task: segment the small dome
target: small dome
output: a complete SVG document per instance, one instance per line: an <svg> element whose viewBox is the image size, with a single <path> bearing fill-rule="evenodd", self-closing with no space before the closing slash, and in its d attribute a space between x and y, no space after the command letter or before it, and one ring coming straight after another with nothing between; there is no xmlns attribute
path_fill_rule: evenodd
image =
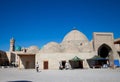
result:
<svg viewBox="0 0 120 82"><path fill-rule="evenodd" d="M36 46L30 46L27 51L27 52L34 53L38 52L39 50L40 49Z"/></svg>
<svg viewBox="0 0 120 82"><path fill-rule="evenodd" d="M40 49L36 46L30 46L29 49Z"/></svg>
<svg viewBox="0 0 120 82"><path fill-rule="evenodd" d="M75 30L75 29L71 31L64 37L63 42L76 41L83 41L81 42L85 41L88 41L87 37L81 32L77 30Z"/></svg>
<svg viewBox="0 0 120 82"><path fill-rule="evenodd" d="M21 51L21 46L16 46L15 49L15 51Z"/></svg>
<svg viewBox="0 0 120 82"><path fill-rule="evenodd" d="M51 53L58 52L60 51L60 45L58 43L54 42L51 42L47 44L41 49L41 52L44 52L49 53L47 52Z"/></svg>

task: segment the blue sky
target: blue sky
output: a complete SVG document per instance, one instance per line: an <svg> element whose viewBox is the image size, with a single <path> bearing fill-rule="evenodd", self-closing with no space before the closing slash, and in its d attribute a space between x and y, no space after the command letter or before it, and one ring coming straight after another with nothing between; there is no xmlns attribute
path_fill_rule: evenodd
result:
<svg viewBox="0 0 120 82"><path fill-rule="evenodd" d="M70 31L75 27L80 31L84 33L88 38L90 40L91 40L93 36L92 35L93 32L113 32L114 34L114 38L119 38L120 36L120 30L119 32L120 26L120 0L0 0L0 50L5 50L5 51L9 50L9 44L10 38L14 37L16 41L16 45L22 46L24 47L28 47L32 45L36 45L40 48L41 47L45 44L51 41L54 41L60 43L66 34Z"/></svg>

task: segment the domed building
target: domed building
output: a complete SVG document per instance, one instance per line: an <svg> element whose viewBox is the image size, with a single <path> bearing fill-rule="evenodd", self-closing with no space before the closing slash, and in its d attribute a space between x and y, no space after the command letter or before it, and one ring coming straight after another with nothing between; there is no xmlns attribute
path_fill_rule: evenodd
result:
<svg viewBox="0 0 120 82"><path fill-rule="evenodd" d="M64 38L61 44L65 49L65 52L84 52L84 47L86 48L85 52L88 51L90 51L91 48L89 48L91 47L87 48L84 46L90 46L89 43L88 39L87 38L83 33L77 30L73 30L67 34Z"/></svg>
<svg viewBox="0 0 120 82"><path fill-rule="evenodd" d="M108 66L114 68L114 66L120 66L120 64L118 65L120 58L120 39L114 39L113 33L109 32L94 32L93 34L93 38L90 42L88 39L85 34L84 34L78 30L74 29L72 30L66 34L61 43L53 42L49 42L40 49L36 46L31 46L27 48L26 48L19 46L15 46L15 41L13 37L10 41L10 51L6 53L8 57L9 62L14 62L20 69L24 68L26 69L35 68L36 61L39 65L40 69L61 69L61 66L64 70L66 63L69 63L69 67L72 69L91 68L95 67L100 68L105 64L110 65Z"/></svg>
<svg viewBox="0 0 120 82"><path fill-rule="evenodd" d="M113 33L109 33L95 32L93 34L93 40L89 41L85 35L81 32L75 29L66 34L61 43L51 42L45 45L36 55L36 62L38 62L40 66L40 69L59 69L59 68L61 64L64 69L65 67L65 63L68 61L72 69L73 68L91 68L92 65L92 67L101 66L102 68L102 65L107 64L109 63L110 67L114 67L114 61L115 59L119 60L120 58L118 52L115 48L114 43L113 45L114 41ZM99 60L102 62L98 62L96 60L92 59L96 57L96 56L101 57L99 58L104 60ZM97 63L92 64L91 62L97 62ZM100 65L95 65L98 63Z"/></svg>
<svg viewBox="0 0 120 82"><path fill-rule="evenodd" d="M65 66L65 62L66 62L75 57L78 57L83 59L90 58L94 56L93 53L94 53L91 48L92 48L92 45L89 44L91 44L88 40L86 36L81 32L77 30L75 30L75 29L71 31L67 34L66 34L61 43L51 42L45 45L39 52L38 54L37 52L36 59L37 59L36 62L38 62L42 65L40 65L42 70L43 69L59 69L59 62L61 62L64 68ZM77 66L80 68L89 67L85 59L84 62L82 59L81 63L82 62L80 66ZM90 52L92 53L89 53Z"/></svg>

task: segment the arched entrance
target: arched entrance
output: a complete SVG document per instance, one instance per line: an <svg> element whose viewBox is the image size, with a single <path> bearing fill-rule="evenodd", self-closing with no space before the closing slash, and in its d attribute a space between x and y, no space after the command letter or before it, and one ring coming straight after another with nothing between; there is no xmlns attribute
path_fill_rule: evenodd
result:
<svg viewBox="0 0 120 82"><path fill-rule="evenodd" d="M98 55L101 57L105 58L109 56L112 51L112 49L106 44L101 45L98 49Z"/></svg>
<svg viewBox="0 0 120 82"><path fill-rule="evenodd" d="M106 44L102 44L98 49L98 56L99 56L103 58L108 58L108 63L110 67L114 68L114 63L113 52L111 48L111 47Z"/></svg>

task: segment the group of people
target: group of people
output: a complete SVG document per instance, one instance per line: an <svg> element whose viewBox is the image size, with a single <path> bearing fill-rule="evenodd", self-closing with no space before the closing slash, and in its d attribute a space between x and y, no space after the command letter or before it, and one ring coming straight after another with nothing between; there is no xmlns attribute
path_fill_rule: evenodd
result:
<svg viewBox="0 0 120 82"><path fill-rule="evenodd" d="M66 70L70 69L70 65L68 61L67 63L66 61L65 66L64 68L63 66L60 62L60 66L59 69L61 70L65 68ZM36 66L37 67L35 67L37 72L39 72L39 65L37 61Z"/></svg>
<svg viewBox="0 0 120 82"><path fill-rule="evenodd" d="M60 61L59 65L60 64L59 68L60 70L65 69L67 70L71 68L69 62L66 62L64 67Z"/></svg>

